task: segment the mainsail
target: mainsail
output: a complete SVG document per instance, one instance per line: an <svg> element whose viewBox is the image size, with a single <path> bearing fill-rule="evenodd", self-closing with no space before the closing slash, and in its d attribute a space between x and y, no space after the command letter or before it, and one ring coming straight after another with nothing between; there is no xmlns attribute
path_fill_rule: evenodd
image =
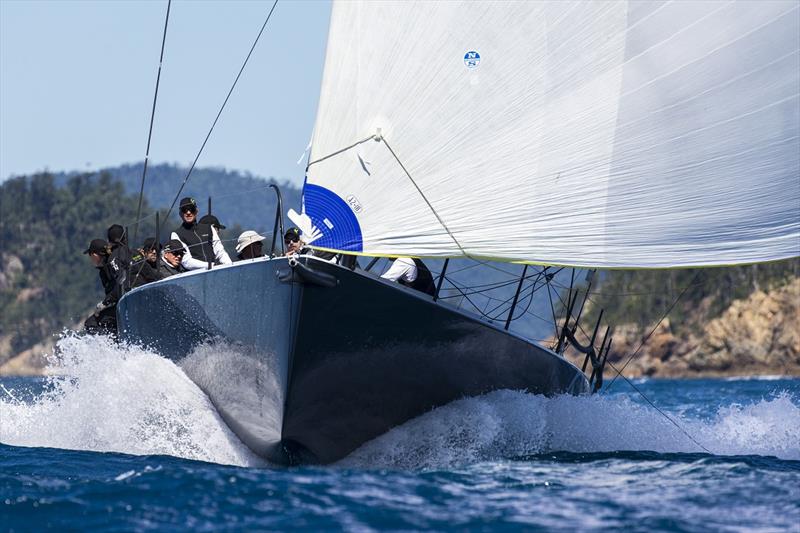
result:
<svg viewBox="0 0 800 533"><path fill-rule="evenodd" d="M654 268L735 264L776 260L800 255L800 5L797 1L709 2L558 2L336 2L333 8L322 88L304 194L305 235L318 247L363 254L490 258L494 260L607 268Z"/></svg>

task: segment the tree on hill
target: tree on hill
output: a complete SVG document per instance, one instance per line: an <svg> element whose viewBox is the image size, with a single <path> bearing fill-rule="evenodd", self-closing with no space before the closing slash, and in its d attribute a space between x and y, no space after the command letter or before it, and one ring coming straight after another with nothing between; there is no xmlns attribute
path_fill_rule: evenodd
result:
<svg viewBox="0 0 800 533"><path fill-rule="evenodd" d="M728 308L734 300L746 298L756 290L768 291L779 287L800 276L800 259L796 258L764 264L697 269L609 271L603 275L592 291L584 325L594 325L600 310L604 308L603 322L613 325L628 324L637 324L643 329L650 329L665 313L669 317L671 326L676 334L698 332L707 321L718 316Z"/></svg>
<svg viewBox="0 0 800 533"><path fill-rule="evenodd" d="M201 215L207 211L207 200L211 196L213 213L228 227L238 224L245 229L255 230L264 235L272 230L276 206L276 196L269 184L279 185L283 197L284 215L291 206L299 211L301 189L289 183L279 183L272 178L266 179L235 171L218 168L195 168L180 196L192 196L198 201ZM169 164L149 165L144 194L151 207L168 208L174 199L188 171L185 167ZM116 180L122 183L125 193L138 196L142 174L142 163L107 168L102 171L109 174ZM74 173L55 173L56 185L64 185ZM235 239L238 235L226 230L227 237Z"/></svg>
<svg viewBox="0 0 800 533"><path fill-rule="evenodd" d="M9 179L0 186L0 248L2 252L2 268L0 278L0 335L10 335L11 351L18 352L31 346L47 335L79 320L103 295L96 272L83 252L92 238L106 238L107 227L115 223L132 226L136 212L136 198L125 193L122 185L105 172L98 176L78 175L70 177L63 187L56 187L53 174L43 173L28 177ZM140 234L154 234L154 221L151 216L140 224Z"/></svg>

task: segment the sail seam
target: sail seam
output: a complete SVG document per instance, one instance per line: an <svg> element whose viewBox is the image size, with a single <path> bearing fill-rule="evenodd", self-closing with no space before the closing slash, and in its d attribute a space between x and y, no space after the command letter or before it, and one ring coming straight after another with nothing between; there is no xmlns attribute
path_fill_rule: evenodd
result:
<svg viewBox="0 0 800 533"><path fill-rule="evenodd" d="M467 252L463 248L450 230L417 183L415 181L389 144L384 136L381 136L380 138L401 168L419 193L441 225L459 249L464 256L468 256Z"/></svg>

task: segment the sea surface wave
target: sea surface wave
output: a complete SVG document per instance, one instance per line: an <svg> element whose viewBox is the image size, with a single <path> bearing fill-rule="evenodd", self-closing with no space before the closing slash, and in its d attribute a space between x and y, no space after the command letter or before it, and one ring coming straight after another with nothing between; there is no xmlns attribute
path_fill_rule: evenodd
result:
<svg viewBox="0 0 800 533"><path fill-rule="evenodd" d="M51 361L49 378L0 378L0 524L11 531L54 529L181 530L262 529L365 530L388 529L579 529L623 528L635 531L790 530L800 524L800 379L644 380L636 384L670 419L663 416L624 383L615 384L614 393L583 397L562 396L547 398L516 391L499 391L477 398L462 399L417 418L368 443L335 466L286 468L265 464L230 432L203 393L174 364L141 348L120 346L95 338L66 337L59 342L58 356Z"/></svg>

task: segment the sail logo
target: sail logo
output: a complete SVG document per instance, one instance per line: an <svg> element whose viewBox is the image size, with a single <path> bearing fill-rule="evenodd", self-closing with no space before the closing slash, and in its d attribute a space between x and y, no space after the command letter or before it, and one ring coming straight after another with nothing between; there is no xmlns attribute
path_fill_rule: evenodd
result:
<svg viewBox="0 0 800 533"><path fill-rule="evenodd" d="M304 187L302 204L304 208L302 215L290 209L288 216L301 231L305 242L321 248L360 252L363 248L363 240L359 222L354 211L355 207L332 191L324 187L306 182ZM359 201L353 196L357 206L362 207Z"/></svg>
<svg viewBox="0 0 800 533"><path fill-rule="evenodd" d="M359 213L364 209L359 201L355 196L351 194L351 195L347 196L346 200L355 213Z"/></svg>
<svg viewBox="0 0 800 533"><path fill-rule="evenodd" d="M476 51L468 51L464 56L464 61L466 68L473 69L478 67L480 63L481 57L480 59L480 54Z"/></svg>

